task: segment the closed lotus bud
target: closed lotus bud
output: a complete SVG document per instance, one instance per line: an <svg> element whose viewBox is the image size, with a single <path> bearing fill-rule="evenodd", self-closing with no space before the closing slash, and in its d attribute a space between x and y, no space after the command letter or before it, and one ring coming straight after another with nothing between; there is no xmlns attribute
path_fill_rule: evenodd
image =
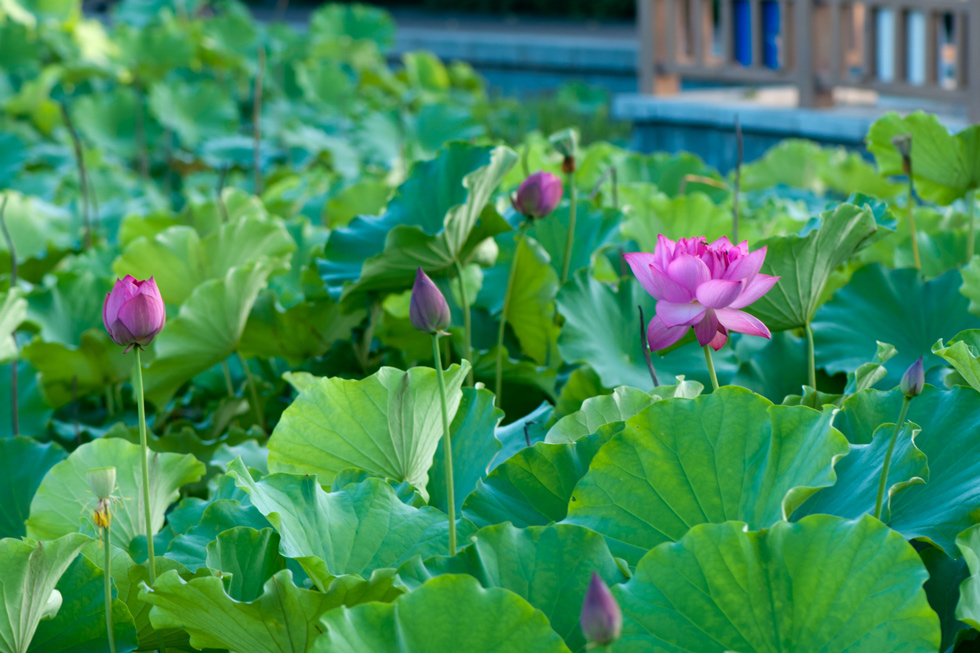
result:
<svg viewBox="0 0 980 653"><path fill-rule="evenodd" d="M511 201L515 210L522 214L531 218L541 218L551 213L558 205L563 195L563 186L560 178L553 174L541 171L528 176L521 184Z"/></svg>
<svg viewBox="0 0 980 653"><path fill-rule="evenodd" d="M100 500L106 500L112 497L116 484L116 467L104 467L89 470L87 473L87 479L90 487L94 495Z"/></svg>
<svg viewBox="0 0 980 653"><path fill-rule="evenodd" d="M598 646L607 645L619 639L622 627L622 614L620 608L606 585L597 573L593 572L590 584L588 588L582 608L580 625L584 636L589 643Z"/></svg>
<svg viewBox="0 0 980 653"><path fill-rule="evenodd" d="M409 316L413 327L422 332L430 334L437 334L450 325L450 309L444 296L431 279L424 273L422 269L418 268L411 296Z"/></svg>
<svg viewBox="0 0 980 653"><path fill-rule="evenodd" d="M903 376L900 385L900 389L904 396L910 399L919 395L922 391L925 383L923 361L921 355L907 370Z"/></svg>
<svg viewBox="0 0 980 653"><path fill-rule="evenodd" d="M911 160L912 138L910 134L899 134L892 138L892 143L902 158L903 162L903 172L910 175L911 169Z"/></svg>
<svg viewBox="0 0 980 653"><path fill-rule="evenodd" d="M112 340L120 346L125 346L127 352L134 346L142 348L149 344L164 327L166 320L166 312L163 300L153 278L142 281L128 275L123 279L117 280L111 292L106 295L103 307L103 317L104 325Z"/></svg>

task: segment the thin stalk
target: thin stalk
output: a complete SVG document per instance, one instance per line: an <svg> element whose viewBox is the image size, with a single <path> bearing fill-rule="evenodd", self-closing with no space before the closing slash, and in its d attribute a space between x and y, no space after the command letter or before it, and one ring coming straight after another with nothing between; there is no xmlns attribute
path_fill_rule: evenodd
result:
<svg viewBox="0 0 980 653"><path fill-rule="evenodd" d="M115 414L115 410L112 390L111 386L106 386L105 391L105 397L107 413L110 418Z"/></svg>
<svg viewBox="0 0 980 653"><path fill-rule="evenodd" d="M975 229L974 210L975 200L974 191L970 190L967 194L969 225L969 239L967 245L967 262L974 256L975 242Z"/></svg>
<svg viewBox="0 0 980 653"><path fill-rule="evenodd" d="M258 52L258 68L255 82L253 108L253 159L254 181L254 194L260 197L262 190L261 152L260 148L261 138L261 111L263 88L263 80L265 69L265 48L260 46Z"/></svg>
<svg viewBox="0 0 980 653"><path fill-rule="evenodd" d="M617 209L619 208L618 189L618 174L615 166L610 166L611 188L611 195L613 208Z"/></svg>
<svg viewBox="0 0 980 653"><path fill-rule="evenodd" d="M742 131L738 117L736 115L735 122L736 154L737 156L736 162L733 195L733 242L738 244L739 199L741 172L741 168L743 160L743 138Z"/></svg>
<svg viewBox="0 0 980 653"><path fill-rule="evenodd" d="M561 283L564 284L568 277L574 240L576 221L576 204L575 173L573 171L568 173L567 180L570 204L569 209L569 217L568 232L566 240L566 247L562 270Z"/></svg>
<svg viewBox="0 0 980 653"><path fill-rule="evenodd" d="M443 428L443 446L449 527L449 556L456 555L456 531L452 449L447 402L442 364L437 334L433 334L432 338L434 362L436 370L441 409Z"/></svg>
<svg viewBox="0 0 980 653"><path fill-rule="evenodd" d="M79 407L77 395L77 374L72 376L72 396L73 422L74 432L77 444L81 446L80 426L79 415Z"/></svg>
<svg viewBox="0 0 980 653"><path fill-rule="evenodd" d="M154 548L150 503L150 487L148 465L149 450L148 449L144 402L144 394L140 350L140 346L134 347L135 357L134 383L138 410L140 437L142 478L142 486L144 517L147 539L150 585L155 585L156 578Z"/></svg>
<svg viewBox="0 0 980 653"><path fill-rule="evenodd" d="M104 579L105 601L107 633L110 651L110 653L115 653L115 647L112 618L111 565L110 526L107 524L104 529L104 541L105 558Z"/></svg>
<svg viewBox="0 0 980 653"><path fill-rule="evenodd" d="M906 418L911 398L905 395L898 422L892 434L882 467L882 472L879 482L874 512L874 517L880 520L883 504L884 494L891 462L898 435Z"/></svg>
<svg viewBox="0 0 980 653"><path fill-rule="evenodd" d="M259 404L259 397L256 384L253 376L243 356L238 352L239 360L243 368L250 394L253 407L257 422L264 432L265 429L265 422Z"/></svg>
<svg viewBox="0 0 980 653"><path fill-rule="evenodd" d="M464 349L467 359L471 364L467 377L467 386L471 388L474 384L473 370L472 365L474 361L472 353L472 328L471 321L470 306L465 284L462 265L457 260L454 261L456 270L464 322Z"/></svg>
<svg viewBox="0 0 980 653"><path fill-rule="evenodd" d="M363 371L366 373L371 365L370 355L371 345L373 341L375 328L381 316L382 305L375 299L372 300L368 316L368 322L362 335L361 341L359 345L355 346L355 353L361 366Z"/></svg>
<svg viewBox="0 0 980 653"><path fill-rule="evenodd" d="M61 102L61 111L64 122L71 139L79 173L83 223L84 229L83 248L87 250L92 246L92 230L89 213L89 189L81 141L75 128L65 102Z"/></svg>
<svg viewBox="0 0 980 653"><path fill-rule="evenodd" d="M226 386L226 388L229 398L234 398L235 392L233 384L229 365L226 360L222 362L222 369Z"/></svg>
<svg viewBox="0 0 980 653"><path fill-rule="evenodd" d="M640 337L641 347L648 370L655 388L659 386L659 379L652 361L648 340L646 336L647 327L645 321L642 307L638 305L639 315Z"/></svg>
<svg viewBox="0 0 980 653"><path fill-rule="evenodd" d="M508 305L513 287L518 258L526 233L528 223L524 222L519 229L515 242L515 248L509 271L504 295L498 332L495 374L495 395L498 408L502 406L502 382L504 339Z"/></svg>
<svg viewBox="0 0 980 653"><path fill-rule="evenodd" d="M808 376L808 382L811 387L816 390L815 350L812 328L809 323L804 324L807 342L807 354Z"/></svg>
<svg viewBox="0 0 980 653"><path fill-rule="evenodd" d="M12 430L14 436L19 435L19 418L18 377L19 357L15 355L11 363L11 408ZM16 337L12 335L14 342L14 349L17 349Z"/></svg>
<svg viewBox="0 0 980 653"><path fill-rule="evenodd" d="M529 156L529 151L530 147L529 143L525 143L520 161L521 161L522 172L524 177L527 178L530 174L529 164L528 160Z"/></svg>
<svg viewBox="0 0 980 653"><path fill-rule="evenodd" d="M921 266L920 255L917 240L917 234L914 216L914 205L915 207L913 184L913 178L910 170L908 177L908 218L915 266L917 270L921 270Z"/></svg>
<svg viewBox="0 0 980 653"><path fill-rule="evenodd" d="M710 345L705 345L703 348L709 375L714 392L718 390L719 386L713 361Z"/></svg>

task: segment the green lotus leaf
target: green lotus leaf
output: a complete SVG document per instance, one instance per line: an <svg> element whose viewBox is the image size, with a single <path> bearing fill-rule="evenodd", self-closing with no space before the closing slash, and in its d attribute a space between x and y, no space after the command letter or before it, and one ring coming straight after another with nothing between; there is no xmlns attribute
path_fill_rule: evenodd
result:
<svg viewBox="0 0 980 653"><path fill-rule="evenodd" d="M3 300L0 304L0 364L9 363L18 356L17 344L14 333L26 318L28 305L21 292L15 288L3 294Z"/></svg>
<svg viewBox="0 0 980 653"><path fill-rule="evenodd" d="M204 79L199 79L192 82L167 81L155 84L150 88L148 103L150 113L160 124L174 132L184 147L192 149L207 137L227 135L233 132L238 118L237 111L232 97L223 86L216 82Z"/></svg>
<svg viewBox="0 0 980 653"><path fill-rule="evenodd" d="M58 582L56 589L62 596L63 602L54 619L41 621L28 649L29 653L109 653L109 648L106 627L104 584L104 571L80 554L68 567ZM113 632L116 653L127 653L136 649L138 644L134 619L125 603L114 596L112 603Z"/></svg>
<svg viewBox="0 0 980 653"><path fill-rule="evenodd" d="M91 539L78 533L71 533L46 542L8 538L0 540L0 568L4 569L0 577L0 608L7 617L0 622L0 649L5 653L26 653L41 620L55 617L63 603L63 596L55 588L60 578L82 548Z"/></svg>
<svg viewBox="0 0 980 653"><path fill-rule="evenodd" d="M495 434L499 423L505 414L494 406L494 396L489 390L464 388L459 406L450 426L452 447L455 508L458 514L466 496L472 492L480 480L486 477L490 467L502 446ZM448 512L448 501L446 493L444 448L440 445L435 452L429 473L428 487L429 505Z"/></svg>
<svg viewBox="0 0 980 653"><path fill-rule="evenodd" d="M218 534L216 539L207 546L207 568L221 571L223 576L230 573L230 581L226 587L227 594L236 601L250 602L259 598L263 592L263 586L272 576L285 568L285 560L279 553L280 536L270 528L258 530L246 527L236 527Z"/></svg>
<svg viewBox="0 0 980 653"><path fill-rule="evenodd" d="M318 8L310 17L310 36L315 39L332 38L348 38L354 40L371 40L380 48L389 47L394 41L395 25L390 15L384 10L365 4L351 4L329 3Z"/></svg>
<svg viewBox="0 0 980 653"><path fill-rule="evenodd" d="M973 632L969 625L958 619L957 614L958 604L961 597L961 584L969 578L971 574L965 557L951 558L940 549L929 545L918 547L919 555L929 574L929 578L923 586L930 604L939 616L942 634L942 643L939 650L944 653L952 653L957 642L968 637Z"/></svg>
<svg viewBox="0 0 980 653"><path fill-rule="evenodd" d="M873 653L887 650L936 651L940 642L939 620L928 604L922 585L928 576L918 556L905 539L868 515L854 521L823 515L815 515L793 524L780 521L767 530L752 532L741 522L696 525L677 543L660 545L643 557L631 581L612 590L624 613L623 635L615 647L624 652L652 650L693 653L724 651L846 651Z"/></svg>
<svg viewBox="0 0 980 653"><path fill-rule="evenodd" d="M970 300L968 310L975 315L980 315L980 254L969 261L967 265L961 268L961 272L963 279L963 283L959 291Z"/></svg>
<svg viewBox="0 0 980 653"><path fill-rule="evenodd" d="M104 392L107 386L114 386L130 379L133 373L133 356L124 354L124 349L113 342L102 326L82 332L78 346L74 347L58 342L47 342L36 338L23 347L23 357L36 368L41 387L48 404L56 408L69 404L75 398Z"/></svg>
<svg viewBox="0 0 980 653"><path fill-rule="evenodd" d="M49 276L45 280L44 286L36 290L28 296L28 320L38 327L38 335L44 342L61 344L75 348L80 344L83 333L89 329L104 329L102 318L102 306L106 295L112 287L108 280L86 271L68 271Z"/></svg>
<svg viewBox="0 0 980 653"><path fill-rule="evenodd" d="M545 615L514 593L500 588L484 589L473 577L451 574L433 578L418 589L400 597L390 604L373 603L329 612L319 621L326 631L315 642L311 653L353 653L396 650L408 653L440 653L446 651L495 651L501 653L532 651L543 653L567 653L569 649L551 628Z"/></svg>
<svg viewBox="0 0 980 653"><path fill-rule="evenodd" d="M20 537L26 534L25 522L28 516L31 502L43 478L49 469L67 457L65 451L55 443L41 443L29 437L18 436L9 438L0 438L0 496L4 497L3 507L0 511L0 538L13 537Z"/></svg>
<svg viewBox="0 0 980 653"><path fill-rule="evenodd" d="M710 242L722 236L731 236L732 218L730 209L716 204L706 195L701 192L671 197L662 193L653 192L649 185L637 185L624 186L620 191L627 219L622 226L623 236L636 242L641 252L653 252L657 244L658 236L663 235L673 240L694 236L704 236Z"/></svg>
<svg viewBox="0 0 980 653"><path fill-rule="evenodd" d="M171 320L153 342L154 358L143 374L146 398L158 406L164 406L182 385L198 374L225 360L236 351L252 307L260 291L265 287L268 277L279 268L278 263L262 260L231 269L222 278L206 281L198 286L182 306L176 318Z"/></svg>
<svg viewBox="0 0 980 653"><path fill-rule="evenodd" d="M255 481L239 460L229 464L229 473L249 495L254 506L266 516L282 537L280 551L284 557L296 559L324 592L334 577L346 574L366 575L378 569L397 566L415 555L427 557L446 551L448 544L448 525L446 515L432 507L414 508L401 502L391 487L380 479L372 478L330 493L322 491L315 476L275 473ZM458 523L458 540L463 541L475 530L465 519Z"/></svg>
<svg viewBox="0 0 980 653"><path fill-rule="evenodd" d="M821 226L803 237L789 236L771 238L757 244L768 248L761 272L780 277L775 287L746 309L765 323L772 332L799 328L811 323L818 308L825 299L824 293L833 271L861 249L871 244L877 230L875 217L868 209L842 203L835 209L823 213Z"/></svg>
<svg viewBox="0 0 980 653"><path fill-rule="evenodd" d="M926 369L942 363L942 359L929 353L939 338L951 338L963 330L980 327L980 320L967 312L967 300L959 293L960 277L959 271L951 271L931 281L923 281L915 270L889 270L879 265L869 265L855 272L849 284L835 293L834 298L819 310L813 324L817 365L832 373L855 371L875 354L878 341L889 342L899 352L886 363L888 374L881 383L893 386L898 384L904 371L922 354ZM887 420L897 419L893 414Z"/></svg>
<svg viewBox="0 0 980 653"><path fill-rule="evenodd" d="M848 451L846 438L832 426L833 412L820 412L801 406L774 406L766 399L741 388L724 387L708 396L657 402L626 422L625 429L601 447L572 496L565 522L589 527L606 536L613 553L635 563L646 551L660 543L679 540L694 524L741 520L755 528L765 528L788 516L819 488L831 486L835 482L834 461Z"/></svg>
<svg viewBox="0 0 980 653"><path fill-rule="evenodd" d="M254 507L252 507L246 495L242 500L218 498L206 505L195 524L192 518L186 529L174 528L176 534L166 547L165 556L180 563L193 573L203 567L212 565L208 564L209 548L218 538L224 532L239 528L246 528L250 530L260 530L268 527L270 522ZM168 516L173 527L179 515L176 509ZM233 583L242 583L243 579L233 579ZM259 585L259 589L265 580L263 578Z"/></svg>
<svg viewBox="0 0 980 653"><path fill-rule="evenodd" d="M28 536L34 539L49 540L74 532L95 533L90 517L96 501L86 479L87 470L112 466L117 468L117 488L115 493L121 500L113 504L111 538L114 545L127 549L135 536L145 533L141 487L140 447L120 439L100 439L80 446L65 460L52 467L44 477L32 501L27 526ZM151 528L156 533L163 527L166 510L178 497L180 486L199 480L206 468L191 455L149 452Z"/></svg>
<svg viewBox="0 0 980 653"><path fill-rule="evenodd" d="M137 123L137 111L144 111L144 118L142 128L153 130L146 138L156 140L159 136L159 127L146 116L146 109L138 103L143 101L143 96L133 89L120 86L106 93L83 95L75 100L72 105L72 116L74 122L86 141L115 156L131 160L138 156Z"/></svg>
<svg viewBox="0 0 980 653"><path fill-rule="evenodd" d="M977 577L980 572L980 524L969 527L957 536L956 544L967 566L969 573L969 577L962 581L959 587L960 596L955 613L955 617L975 629L980 629L980 582Z"/></svg>
<svg viewBox="0 0 980 653"><path fill-rule="evenodd" d="M599 256L617 240L617 228L625 217L620 211L609 208L598 208L591 202L581 199L576 202L576 222L571 259L569 266L569 274L573 275L578 269L591 267L594 258ZM562 202L553 212L543 219L533 221L527 234L544 248L556 273L560 274L563 265L567 241L570 207L567 202Z"/></svg>
<svg viewBox="0 0 980 653"><path fill-rule="evenodd" d="M425 488L434 454L442 436L441 413L435 369L416 367L406 372L386 367L364 379L321 378L304 390L285 411L268 442L270 471L315 474L322 485L331 485L335 474L348 467L356 467L380 477L407 481L417 488ZM445 372L448 414L455 415L462 399L461 387L469 367L465 360L462 366L453 365Z"/></svg>
<svg viewBox="0 0 980 653"><path fill-rule="evenodd" d="M627 581L601 536L585 528L560 524L520 529L506 523L481 529L472 538L473 544L453 557L441 556L423 560L416 558L402 566L397 573L413 590L432 577L444 574L467 574L476 578L484 588L500 587L514 592L545 613L554 629L572 650L579 650L586 644L578 625L583 601L592 573L596 571L609 586Z"/></svg>
<svg viewBox="0 0 980 653"><path fill-rule="evenodd" d="M948 345L944 345L942 339L938 340L932 347L931 352L949 363L969 386L980 392L980 360L978 360L978 352L980 352L980 329L969 329L958 334L951 339Z"/></svg>

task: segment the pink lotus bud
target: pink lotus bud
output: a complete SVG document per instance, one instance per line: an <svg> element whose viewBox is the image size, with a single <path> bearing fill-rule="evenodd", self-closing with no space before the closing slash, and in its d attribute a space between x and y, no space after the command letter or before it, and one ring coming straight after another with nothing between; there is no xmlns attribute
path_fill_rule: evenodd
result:
<svg viewBox="0 0 980 653"><path fill-rule="evenodd" d="M604 646L616 641L620 636L622 628L622 614L620 608L606 585L597 573L593 572L589 586L583 604L580 623L583 634L588 642L593 645Z"/></svg>
<svg viewBox="0 0 980 653"><path fill-rule="evenodd" d="M106 295L103 307L103 317L104 325L113 341L120 346L126 346L126 353L134 346L141 348L149 344L164 327L166 320L166 312L164 303L153 278L141 282L128 274L124 279L117 280L111 292Z"/></svg>
<svg viewBox="0 0 980 653"><path fill-rule="evenodd" d="M450 309L444 296L431 279L424 273L422 269L418 268L416 277L412 291L410 305L410 321L415 328L424 333L435 334L444 330L450 323Z"/></svg>
<svg viewBox="0 0 980 653"><path fill-rule="evenodd" d="M900 383L900 388L904 396L910 399L919 395L922 391L925 383L923 361L921 355L907 370L903 376Z"/></svg>
<svg viewBox="0 0 980 653"><path fill-rule="evenodd" d="M558 205L563 195L563 186L559 177L547 172L540 171L527 177L521 184L517 192L512 198L512 204L515 210L524 215L531 218L541 218L551 213Z"/></svg>

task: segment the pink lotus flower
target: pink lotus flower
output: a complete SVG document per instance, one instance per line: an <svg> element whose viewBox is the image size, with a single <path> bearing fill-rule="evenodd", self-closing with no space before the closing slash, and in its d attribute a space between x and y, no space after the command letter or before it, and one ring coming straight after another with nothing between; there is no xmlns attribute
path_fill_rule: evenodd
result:
<svg viewBox="0 0 980 653"><path fill-rule="evenodd" d="M561 179L553 174L541 171L530 175L521 183L517 191L511 199L512 205L516 211L530 218L540 218L546 216L556 209L563 196L563 187Z"/></svg>
<svg viewBox="0 0 980 653"><path fill-rule="evenodd" d="M104 325L112 340L118 345L126 347L126 353L134 346L141 348L149 344L164 327L166 319L165 305L153 278L143 281L138 280L127 274L124 279L117 279L112 290L106 295L103 308L103 317Z"/></svg>
<svg viewBox="0 0 980 653"><path fill-rule="evenodd" d="M651 349L655 351L666 348L681 339L692 325L700 346L710 345L716 351L726 343L730 331L771 338L770 331L760 320L741 310L766 294L780 278L759 273L766 256L766 247L749 253L747 240L736 246L723 236L709 245L703 237L673 241L660 234L654 253L632 253L623 255L643 288L657 300L656 314L649 323L647 334Z"/></svg>

